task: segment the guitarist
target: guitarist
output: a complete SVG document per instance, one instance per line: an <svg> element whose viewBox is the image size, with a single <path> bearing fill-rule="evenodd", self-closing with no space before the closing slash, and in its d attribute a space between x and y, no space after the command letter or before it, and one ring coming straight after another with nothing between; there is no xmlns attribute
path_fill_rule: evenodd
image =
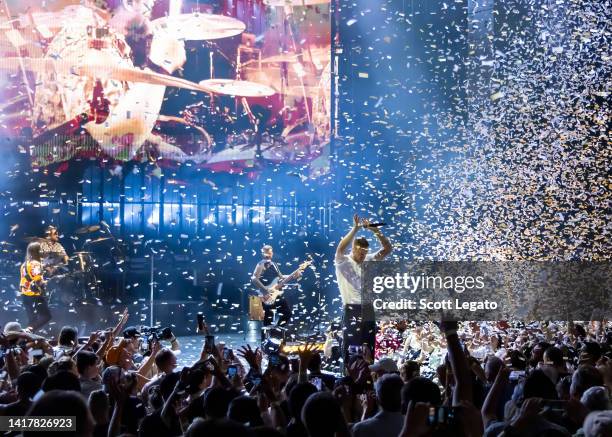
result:
<svg viewBox="0 0 612 437"><path fill-rule="evenodd" d="M42 256L41 245L37 242L31 242L27 248L25 261L20 268L20 292L22 299L28 318L29 327L30 331L36 331L49 322L51 316L45 295L44 297L46 282L43 276Z"/></svg>
<svg viewBox="0 0 612 437"><path fill-rule="evenodd" d="M261 292L265 296L274 291L275 287L271 283L276 279L280 280L286 277L280 271L276 263L272 261L273 255L273 248L269 245L264 245L262 249L262 255L263 259L259 261L251 278L252 284L256 286ZM263 303L264 313L263 327L268 326L272 324L274 314L273 310L276 310L279 315L277 326L286 326L291 319L292 313L291 308L285 297L281 296L277 297L275 301L269 305Z"/></svg>

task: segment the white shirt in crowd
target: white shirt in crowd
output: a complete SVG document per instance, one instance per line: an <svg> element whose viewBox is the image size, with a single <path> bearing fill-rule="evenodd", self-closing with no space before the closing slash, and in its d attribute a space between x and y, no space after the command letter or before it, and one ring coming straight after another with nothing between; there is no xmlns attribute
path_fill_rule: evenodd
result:
<svg viewBox="0 0 612 437"><path fill-rule="evenodd" d="M362 304L361 285L362 266L354 261L350 255L338 255L335 259L335 267L337 280L343 304L344 305L358 305ZM377 254L368 254L365 259L365 261L372 261Z"/></svg>

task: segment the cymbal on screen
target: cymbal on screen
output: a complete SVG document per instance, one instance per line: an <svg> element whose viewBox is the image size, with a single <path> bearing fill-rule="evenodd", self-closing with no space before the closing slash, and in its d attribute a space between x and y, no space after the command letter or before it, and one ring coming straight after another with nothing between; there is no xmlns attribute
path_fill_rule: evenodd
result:
<svg viewBox="0 0 612 437"><path fill-rule="evenodd" d="M212 40L231 37L238 35L244 32L246 28L246 24L237 19L221 15L194 13L190 13L163 17L153 20L154 33L162 31L180 40Z"/></svg>
<svg viewBox="0 0 612 437"><path fill-rule="evenodd" d="M110 237L101 237L99 238L98 238L88 241L89 244L97 243L102 241L109 240L112 238Z"/></svg>
<svg viewBox="0 0 612 437"><path fill-rule="evenodd" d="M324 46L320 47L314 47L307 50L306 48L299 53L294 51L282 53L275 55L266 57L261 59L253 59L241 64L244 66L256 63L256 64L277 63L287 63L303 61L308 61L312 58L313 63L318 66L323 66L330 62L331 56L331 46Z"/></svg>
<svg viewBox="0 0 612 437"><path fill-rule="evenodd" d="M97 231L101 228L100 227L99 225L90 225L92 226L87 226L79 228L74 232L77 234L83 234Z"/></svg>
<svg viewBox="0 0 612 437"><path fill-rule="evenodd" d="M226 79L208 79L200 82L200 85L211 90L215 93L226 95L241 97L268 97L273 95L277 92L272 87L255 82Z"/></svg>
<svg viewBox="0 0 612 437"><path fill-rule="evenodd" d="M315 90L319 85L319 77L315 74L301 74L301 72L293 68L285 69L278 65L267 65L261 68L247 67L243 69L242 74L247 80L270 87L280 94L302 97L305 93L307 97L311 96Z"/></svg>
<svg viewBox="0 0 612 437"><path fill-rule="evenodd" d="M309 6L326 4L330 4L330 0L264 0L264 4L268 6L274 7L295 6L293 7Z"/></svg>

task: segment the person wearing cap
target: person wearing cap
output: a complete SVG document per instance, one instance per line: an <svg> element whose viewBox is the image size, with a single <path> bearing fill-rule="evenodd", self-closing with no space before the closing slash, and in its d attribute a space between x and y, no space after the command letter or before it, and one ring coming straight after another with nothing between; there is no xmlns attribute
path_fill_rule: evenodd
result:
<svg viewBox="0 0 612 437"><path fill-rule="evenodd" d="M124 371L136 370L136 376L138 377L137 388L139 392L156 372L153 366L157 352L161 349L160 341L152 341L150 346L151 348L151 354L143 359L138 367L134 360L134 356L138 351L138 340L142 335L137 327L131 326L124 329L123 333L123 337L118 344L110 348L105 355L105 361L108 366L117 366Z"/></svg>
<svg viewBox="0 0 612 437"><path fill-rule="evenodd" d="M131 353L137 352L138 348L138 340L142 335L136 326L131 326L124 329L123 333L123 341L122 339L123 347L125 348Z"/></svg>
<svg viewBox="0 0 612 437"><path fill-rule="evenodd" d="M582 432L585 437L606 437L612 435L612 411L608 410L604 411L596 411L589 414L585 420L583 425ZM580 433L575 434L580 436Z"/></svg>
<svg viewBox="0 0 612 437"><path fill-rule="evenodd" d="M348 353L349 345L361 345L366 342L372 352L374 351L376 328L372 314L372 320L364 320L363 316L364 310L368 313L374 313L371 305L367 308L362 307L361 282L363 261L380 261L389 255L392 251L392 246L388 239L384 236L378 227L371 227L369 220L360 218L356 213L353 218L353 227L343 238L337 246L335 257L335 266L337 281L343 305L343 342L342 346L344 362L348 363ZM371 231L377 238L382 246L380 250L373 254L369 254L369 242L365 237L355 238L358 231L363 228ZM351 245L351 250L349 254L345 253Z"/></svg>
<svg viewBox="0 0 612 437"><path fill-rule="evenodd" d="M373 364L369 366L370 371L376 374L378 378L386 374L399 374L399 369L396 362L391 358L386 357L381 359Z"/></svg>
<svg viewBox="0 0 612 437"><path fill-rule="evenodd" d="M3 334L8 337L9 336L13 335L20 336L25 333L27 332L27 331L23 329L20 323L16 321L12 321L6 323L3 330Z"/></svg>

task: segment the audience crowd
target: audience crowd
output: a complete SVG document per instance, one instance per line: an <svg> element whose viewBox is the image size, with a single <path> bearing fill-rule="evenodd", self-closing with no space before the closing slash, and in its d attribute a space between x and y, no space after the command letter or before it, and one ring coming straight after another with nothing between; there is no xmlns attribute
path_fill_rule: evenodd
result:
<svg viewBox="0 0 612 437"><path fill-rule="evenodd" d="M265 354L246 345L235 350L205 339L198 361L178 370L179 344L169 328L151 331L126 326L129 315L124 311L116 327L93 333L86 339L79 339L76 329L64 326L56 339L44 338L23 329L18 322L7 323L0 337L0 416L71 416L76 418L76 431L65 431L59 434L82 436L171 436L201 437L279 436L314 437L527 436L545 437L563 436L612 437L612 330L607 323L552 322L527 324L496 322L387 323L380 325L374 355L366 345L353 348L348 362L339 363L337 346L329 343L322 354L314 344L306 343L293 356L270 350ZM37 436L37 430L15 430L4 435ZM333 344L334 334L327 336Z"/></svg>

